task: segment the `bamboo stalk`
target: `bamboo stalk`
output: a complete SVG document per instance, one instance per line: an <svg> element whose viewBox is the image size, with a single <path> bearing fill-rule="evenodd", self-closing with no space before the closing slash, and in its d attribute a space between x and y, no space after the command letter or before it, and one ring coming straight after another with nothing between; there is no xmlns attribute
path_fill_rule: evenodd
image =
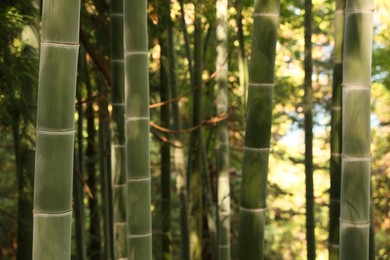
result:
<svg viewBox="0 0 390 260"><path fill-rule="evenodd" d="M304 104L305 102L304 117L305 143L305 176L306 198L306 231L307 253L307 260L314 260L316 256L315 237L314 202L313 179L313 118L312 111L313 107L312 70L312 0L305 0L304 30L305 45L304 62L304 69L305 73L304 82Z"/></svg>
<svg viewBox="0 0 390 260"><path fill-rule="evenodd" d="M171 223L171 194L170 196L171 189L170 185L171 171L170 156L171 158L170 145L166 142L162 142L160 151L161 153L161 167L160 165L161 173L161 221L162 236L161 238L162 246L161 255L164 260L172 259L172 246L171 242L172 238ZM165 31L168 26L170 15L170 0L165 0L161 3L159 12L161 23L161 32L159 40L159 44L161 48L160 63L160 94L161 102L164 102L170 99L169 84L169 63L167 62L168 54L168 33ZM164 127L169 128L170 124L170 106L162 106L160 109L160 113L161 125Z"/></svg>
<svg viewBox="0 0 390 260"><path fill-rule="evenodd" d="M38 95L36 154L33 220L33 259L70 259L72 207L72 186L74 131L74 107L79 39L80 2L76 0L68 1L59 1L45 0L43 4L40 64Z"/></svg>
<svg viewBox="0 0 390 260"><path fill-rule="evenodd" d="M180 220L181 242L181 256L183 260L189 260L189 232L188 213L187 190L187 178L185 168L184 150L182 146L182 138L181 133L176 132L174 136L175 140L174 142L175 146L174 151L174 167L176 174L176 187L180 203ZM169 15L167 28L168 38L168 51L169 71L170 91L172 97L178 97L177 88L177 83L175 71L175 61L173 25L172 20ZM180 109L177 101L172 103L173 125L174 131L178 131L181 129L180 118Z"/></svg>
<svg viewBox="0 0 390 260"><path fill-rule="evenodd" d="M124 69L123 14L123 0L111 0L110 7L111 51L111 60L112 90L111 94L112 106L112 128L111 158L113 201L113 218L114 240L114 259L122 259L127 257L127 234L126 211L127 204L126 175L124 120L125 103L124 88Z"/></svg>
<svg viewBox="0 0 390 260"><path fill-rule="evenodd" d="M329 259L339 259L339 228L340 206L341 161L341 120L342 122L341 113L342 77L343 49L344 17L345 0L336 0L335 23L335 35L334 56L333 60L334 66L331 117L331 138L330 142L331 146L330 176L331 180L330 195L329 220L329 237L328 241Z"/></svg>
<svg viewBox="0 0 390 260"><path fill-rule="evenodd" d="M371 166L370 143L370 97L373 29L373 0L354 1L346 0L345 22L342 97L342 165L341 188L340 225L340 259L368 259L369 255L370 196L370 182Z"/></svg>
<svg viewBox="0 0 390 260"><path fill-rule="evenodd" d="M147 3L143 0L126 0L124 3L124 42L125 50L124 54L125 62L125 112L126 160L127 182L127 216L128 232L127 236L128 240L128 259L152 259L152 241L151 218L151 185L149 149L149 123L150 119L149 110L149 89L148 66L147 11Z"/></svg>
<svg viewBox="0 0 390 260"><path fill-rule="evenodd" d="M240 205L239 220L238 255L239 259L263 259L263 246L266 212L267 177L268 171L268 160L270 149L270 145L272 114L272 104L274 84L274 73L275 57L279 11L279 1L275 0L256 0L254 6L254 18L251 60L249 70L249 85L247 109L247 120L245 134Z"/></svg>
<svg viewBox="0 0 390 260"><path fill-rule="evenodd" d="M217 182L218 205L218 259L231 259L230 250L230 197L229 164L229 132L227 123L227 119L226 119L218 123L217 138L217 165L218 183ZM221 70L220 71L216 78L218 86L217 103L217 114L226 113L228 112L228 90L227 86L228 68L227 60L228 56L227 45L228 30L227 26L228 12L228 5L227 0L218 0L216 3L216 11L217 25L216 29L217 51L216 68Z"/></svg>

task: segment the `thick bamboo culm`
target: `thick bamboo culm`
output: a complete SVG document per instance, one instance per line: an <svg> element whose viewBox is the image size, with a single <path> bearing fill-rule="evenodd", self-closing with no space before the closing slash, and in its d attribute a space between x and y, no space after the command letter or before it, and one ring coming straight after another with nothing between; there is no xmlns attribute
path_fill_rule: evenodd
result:
<svg viewBox="0 0 390 260"><path fill-rule="evenodd" d="M218 259L230 259L230 198L229 165L229 133L227 120L224 120L218 123L217 138L217 167L218 181L217 185L218 203ZM216 67L219 72L216 79L218 85L217 104L217 114L227 113L228 107L228 90L227 86L228 82L228 65L227 61L228 57L227 43L228 31L227 27L228 11L228 5L227 0L218 0L216 3L216 12L217 24L216 31L217 49Z"/></svg>
<svg viewBox="0 0 390 260"><path fill-rule="evenodd" d="M149 146L149 124L150 120L149 105L148 51L147 22L147 2L144 0L125 0L124 5L124 38L125 80L125 130L127 193L127 219L128 259L152 259L151 199L151 186Z"/></svg>
<svg viewBox="0 0 390 260"><path fill-rule="evenodd" d="M368 259L369 255L370 196L370 180L371 166L370 143L370 97L373 27L373 12L374 8L372 0L346 0L343 64L342 103L342 159L340 225L340 259L344 260L349 259Z"/></svg>
<svg viewBox="0 0 390 260"><path fill-rule="evenodd" d="M114 259L123 259L127 258L127 233L126 210L127 205L126 200L127 195L126 184L125 138L124 129L124 116L125 106L124 83L124 69L123 14L123 0L111 0L110 5L111 50L111 68L112 90L111 94L112 106L112 121L111 166L112 172L113 210L114 249Z"/></svg>
<svg viewBox="0 0 390 260"><path fill-rule="evenodd" d="M36 136L36 151L33 226L33 259L37 260L52 259L70 259L71 249L72 199L73 158L75 126L74 122L75 104L75 96L79 40L80 0L61 1L43 0L41 45L39 79Z"/></svg>
<svg viewBox="0 0 390 260"><path fill-rule="evenodd" d="M266 212L267 177L268 171L268 160L270 149L270 145L272 114L272 104L274 85L274 74L275 56L279 11L279 0L256 0L254 8L254 19L251 58L249 70L249 86L247 112L247 118L245 134L240 206L239 219L238 250L238 256L240 260L251 259L263 259L263 246Z"/></svg>
<svg viewBox="0 0 390 260"><path fill-rule="evenodd" d="M336 0L335 22L335 39L333 61L334 66L331 115L331 132L330 143L331 149L330 172L331 185L330 190L329 224L329 234L328 243L329 259L336 260L339 258L339 228L340 206L341 161L341 117L342 73L344 26L344 18L345 0Z"/></svg>

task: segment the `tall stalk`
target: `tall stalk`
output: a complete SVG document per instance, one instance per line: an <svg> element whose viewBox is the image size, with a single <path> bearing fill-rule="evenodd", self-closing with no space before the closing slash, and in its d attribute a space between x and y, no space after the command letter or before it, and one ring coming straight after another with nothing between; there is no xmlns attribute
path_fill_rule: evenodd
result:
<svg viewBox="0 0 390 260"><path fill-rule="evenodd" d="M335 38L333 62L334 63L333 82L332 97L331 120L331 137L330 141L331 149L330 172L331 185L330 190L329 224L329 236L328 241L329 259L333 259L337 260L339 257L339 228L340 206L340 194L341 172L341 123L342 119L341 116L342 74L343 58L344 18L345 0L336 0L335 22Z"/></svg>
<svg viewBox="0 0 390 260"><path fill-rule="evenodd" d="M181 259L185 260L189 259L189 229L188 212L187 189L186 182L187 184L187 178L185 168L184 150L182 146L182 136L180 132L177 132L174 136L174 145L175 143L173 158L174 156L174 167L176 174L176 187L179 198L180 208L180 220L181 242ZM176 75L175 72L175 59L173 31L173 22L169 15L167 29L168 39L168 51L169 73L170 90L172 98L178 96ZM180 121L180 111L178 102L172 102L173 128L176 131L180 130L181 126Z"/></svg>
<svg viewBox="0 0 390 260"><path fill-rule="evenodd" d="M98 134L100 171L101 213L104 220L102 228L103 230L103 237L104 245L102 248L102 253L105 259L109 260L113 258L113 246L111 237L112 233L111 222L112 224L111 213L111 179L110 164L108 154L108 150L110 146L109 133L109 119L108 102L107 95L102 95L98 102L99 112L98 110L99 128ZM102 88L102 83L98 83L99 91L102 92L106 90Z"/></svg>
<svg viewBox="0 0 390 260"><path fill-rule="evenodd" d="M203 187L202 164L202 143L203 141L201 128L198 128L192 132L189 159L189 201L190 223L190 259L201 259L202 255L203 236L202 232L203 228ZM193 90L193 116L192 123L194 127L201 122L201 110L202 112L201 100L202 94L201 89L195 89L202 81L202 34L201 21L198 13L201 5L200 1L195 1L194 42L194 62L191 77L191 86Z"/></svg>
<svg viewBox="0 0 390 260"><path fill-rule="evenodd" d="M171 189L170 185L171 169L170 159L171 155L169 142L162 142L160 151L161 155L161 208L162 250L161 255L164 260L172 259L172 248L171 241L172 237L171 224L171 197L170 193ZM161 102L168 101L170 96L169 89L169 64L167 59L168 57L168 38L167 29L170 17L170 0L163 0L161 3L159 12L161 24L160 29L161 30L159 40L159 44L161 48L160 63L160 94ZM161 125L166 128L170 128L170 107L167 105L161 107L160 114Z"/></svg>
<svg viewBox="0 0 390 260"><path fill-rule="evenodd" d="M218 259L230 259L230 197L229 164L229 131L226 119L218 123L218 130L217 137L218 141L217 146L217 167L218 181L217 185L218 193ZM227 0L218 0L216 3L216 11L217 25L216 29L217 51L216 67L219 72L216 79L218 85L217 104L217 114L228 113L228 90L227 86L228 66L227 61L228 55L227 46L228 28L227 30L228 4Z"/></svg>
<svg viewBox="0 0 390 260"><path fill-rule="evenodd" d="M123 0L111 0L110 7L111 45L111 68L112 82L111 86L112 90L111 94L112 106L112 123L111 161L113 200L113 217L114 239L114 259L122 259L127 257L127 234L126 211L126 197L127 195L126 184L125 144L124 125L125 98L124 91L124 70L123 15Z"/></svg>
<svg viewBox="0 0 390 260"><path fill-rule="evenodd" d="M342 165L341 188L340 225L340 259L368 259L369 255L370 196L370 179L371 167L370 144L370 98L371 76L372 50L373 22L373 0L346 0L343 69L342 99Z"/></svg>
<svg viewBox="0 0 390 260"><path fill-rule="evenodd" d="M97 184L96 161L97 154L96 149L96 139L95 116L93 106L92 95L93 93L87 66L86 52L82 48L83 57L80 63L84 71L86 88L87 88L87 99L88 101L85 114L87 123L87 146L85 151L87 160L86 159L87 182L90 189L94 197L89 197L88 200L90 215L89 235L88 256L93 259L101 259L100 215L98 207L98 189Z"/></svg>
<svg viewBox="0 0 390 260"><path fill-rule="evenodd" d="M279 0L255 0L254 7L254 19L251 58L249 70L249 85L247 109L247 118L245 134L240 205L239 217L238 252L239 259L263 259L263 246L266 212L267 177L268 171L268 160L270 149L270 144L272 117L272 104L274 85L274 74L275 56L279 11Z"/></svg>
<svg viewBox="0 0 390 260"><path fill-rule="evenodd" d="M83 200L83 192L82 188L81 181L74 176L73 184L74 216L75 220L76 246L76 260L82 260L86 259L85 240L84 224L85 222ZM78 117L77 126L77 158L75 155L75 167L74 169L77 174L75 175L83 176L83 112L83 108L81 92L79 88L76 94L78 104L77 105L77 113ZM85 55L80 51L81 55L78 56Z"/></svg>
<svg viewBox="0 0 390 260"><path fill-rule="evenodd" d="M127 194L128 254L128 259L152 259L152 241L151 218L151 185L149 149L149 123L150 119L149 108L149 89L148 66L148 48L147 25L147 2L144 0L125 0L124 5L124 19L125 73L125 125L126 147Z"/></svg>
<svg viewBox="0 0 390 260"><path fill-rule="evenodd" d="M304 69L305 73L304 80L304 119L305 141L305 176L306 198L306 231L307 253L307 259L311 260L315 259L315 236L314 232L315 228L314 213L314 202L313 179L313 120L312 109L313 105L312 98L313 100L312 77L312 11L312 0L305 0L304 31L305 46L304 55Z"/></svg>
<svg viewBox="0 0 390 260"><path fill-rule="evenodd" d="M41 45L36 133L35 185L34 189L33 230L33 259L70 259L71 249L72 199L72 183L74 140L74 116L75 108L74 104L75 96L79 39L80 1L75 0L69 1L61 1L45 0L43 3Z"/></svg>

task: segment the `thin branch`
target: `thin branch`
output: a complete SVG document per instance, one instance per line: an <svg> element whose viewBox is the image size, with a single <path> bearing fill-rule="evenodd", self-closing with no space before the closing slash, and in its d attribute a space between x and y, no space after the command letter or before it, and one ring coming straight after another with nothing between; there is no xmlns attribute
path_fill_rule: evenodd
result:
<svg viewBox="0 0 390 260"><path fill-rule="evenodd" d="M78 168L76 167L74 167L74 172L81 183L82 183L83 187L89 198L94 199L94 196L90 188L81 175Z"/></svg>
<svg viewBox="0 0 390 260"><path fill-rule="evenodd" d="M153 128L151 128L150 131L156 138L162 142L166 143L176 148L183 148L183 146L177 145L173 143L167 138L158 134L156 130Z"/></svg>
<svg viewBox="0 0 390 260"><path fill-rule="evenodd" d="M80 30L80 40L85 49L94 62L102 73L107 83L111 86L111 80L107 62L103 59L101 59L100 55L89 41L85 33L81 27Z"/></svg>
<svg viewBox="0 0 390 260"><path fill-rule="evenodd" d="M200 128L205 125L215 125L215 124L228 118L229 114L225 112L224 112L219 115L215 117L211 117L210 119L206 119L204 120L200 123L199 124L189 128L185 129L178 130L174 130L162 127L152 122L150 122L150 126L155 129L161 132L171 134L185 133L189 133L194 131Z"/></svg>

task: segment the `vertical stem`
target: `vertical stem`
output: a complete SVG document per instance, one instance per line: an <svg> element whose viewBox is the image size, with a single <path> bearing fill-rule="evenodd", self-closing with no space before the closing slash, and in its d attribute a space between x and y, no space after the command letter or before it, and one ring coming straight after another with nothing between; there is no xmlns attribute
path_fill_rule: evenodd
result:
<svg viewBox="0 0 390 260"><path fill-rule="evenodd" d="M38 95L38 105L36 131L37 136L36 143L34 202L33 216L34 220L33 229L33 259L70 259L71 251L72 194L72 183L74 140L74 115L75 109L74 105L76 84L79 35L80 5L79 0L65 1L59 1L45 0L43 4L40 64Z"/></svg>
<svg viewBox="0 0 390 260"><path fill-rule="evenodd" d="M328 241L329 259L337 260L339 257L339 228L340 206L341 161L341 124L342 118L341 118L342 72L344 22L344 16L345 0L336 0L335 23L335 30L334 61L334 65L331 116L331 138L330 142L331 148L330 175L331 182L330 193L329 222L329 236Z"/></svg>
<svg viewBox="0 0 390 260"><path fill-rule="evenodd" d="M182 136L179 132L174 135L175 140L174 142L176 146L174 149L174 166L176 174L176 188L178 193L180 204L180 219L181 241L181 256L183 260L189 260L189 229L188 216L187 193L187 178L185 169L184 152L182 145ZM178 95L177 88L177 84L175 72L175 57L173 35L173 23L169 15L167 28L168 34L168 52L170 88L171 96L176 98ZM176 132L181 128L180 123L180 111L178 102L172 102L173 128Z"/></svg>
<svg viewBox="0 0 390 260"><path fill-rule="evenodd" d="M128 259L152 259L151 198L151 185L149 149L149 124L150 120L149 105L148 51L147 22L147 2L144 0L125 0L124 5L124 24L125 90L125 118L126 152L127 190L127 195L128 253Z"/></svg>
<svg viewBox="0 0 390 260"><path fill-rule="evenodd" d="M74 178L73 182L74 188L73 194L74 198L74 214L75 222L76 244L76 254L77 260L81 260L86 259L85 243L84 234L84 223L85 219L84 214L83 199L83 195L82 186L78 178ZM77 91L76 95L78 103L77 108L78 117L77 128L77 155L78 155L75 159L75 166L74 171L76 171L79 176L83 176L83 112L81 95L81 91Z"/></svg>
<svg viewBox="0 0 390 260"><path fill-rule="evenodd" d="M170 160L170 145L166 142L162 142L161 145L161 215L162 241L162 259L167 260L172 258L172 248L171 241L172 237L171 226L171 218L170 173L171 169ZM165 0L161 2L159 13L161 21L161 29L159 43L161 48L160 63L160 93L161 103L170 99L169 91L169 64L167 59L168 57L168 38L167 29L170 17L170 0ZM160 114L161 125L166 128L170 128L170 107L166 105L161 107Z"/></svg>
<svg viewBox="0 0 390 260"><path fill-rule="evenodd" d="M313 154L312 150L313 144L313 131L312 100L313 93L312 86L312 19L312 0L305 0L304 32L305 44L305 48L304 69L305 73L304 82L304 105L305 103L304 116L305 142L305 171L306 181L305 179L306 187L306 230L307 252L307 259L311 260L315 259L315 239L314 204L313 177Z"/></svg>
<svg viewBox="0 0 390 260"><path fill-rule="evenodd" d="M189 186L189 196L190 202L189 206L190 216L190 259L201 259L202 253L202 249L203 207L202 157L202 152L201 147L202 137L201 128L197 128L191 135L192 143L189 153L192 154L191 158L189 162L190 167ZM199 11L200 7L200 1L195 1L195 19L194 24L195 28L194 35L194 62L191 83L193 90L202 82L202 31ZM193 92L193 126L198 125L201 121L201 99L202 95L200 87Z"/></svg>
<svg viewBox="0 0 390 260"><path fill-rule="evenodd" d="M98 207L96 165L96 139L95 116L93 108L92 93L92 87L89 76L88 71L87 65L86 54L82 48L83 57L80 63L85 76L85 82L87 90L87 99L88 101L85 114L87 123L87 146L85 151L87 160L86 162L87 180L88 186L89 186L94 197L89 197L88 201L90 214L90 223L89 230L90 236L88 248L87 252L89 257L95 259L101 259L100 217Z"/></svg>
<svg viewBox="0 0 390 260"><path fill-rule="evenodd" d="M124 125L125 98L124 93L124 69L123 14L123 0L111 0L110 7L111 51L111 61L112 89L111 95L112 105L112 128L111 158L112 187L113 197L113 218L114 240L114 259L122 259L127 257L127 240L126 203L127 199L126 182L125 146Z"/></svg>
<svg viewBox="0 0 390 260"><path fill-rule="evenodd" d="M351 1L347 0L345 12L344 54L343 63L342 106L342 165L341 188L340 225L340 259L368 259L369 255L370 198L371 157L370 152L370 98L372 51L373 21L373 0Z"/></svg>
<svg viewBox="0 0 390 260"><path fill-rule="evenodd" d="M101 208L103 219L103 228L104 246L102 247L103 255L104 259L112 259L112 251L111 228L111 223L112 223L110 211L110 203L111 199L110 192L110 186L111 177L109 164L108 160L108 156L109 139L108 132L109 134L109 116L107 95L102 95L98 102L99 109L98 113L99 123L99 133L98 131L99 146L100 177L101 197ZM99 83L98 82L100 92L105 91Z"/></svg>
<svg viewBox="0 0 390 260"><path fill-rule="evenodd" d="M240 205L239 220L238 255L240 260L249 259L263 259L263 246L266 212L267 177L268 171L268 161L270 149L270 144L272 117L272 105L274 86L274 73L275 57L279 11L279 1L275 0L256 0L254 6L254 16L253 35L250 67L249 68L249 84L246 128L245 133Z"/></svg>
<svg viewBox="0 0 390 260"><path fill-rule="evenodd" d="M218 203L218 259L230 259L230 197L229 164L229 133L227 120L223 120L218 124L217 145L217 167L218 181L217 185ZM228 68L227 58L228 60L227 44L228 30L227 26L228 12L228 5L227 0L218 0L216 3L216 11L217 25L216 29L217 51L216 68L221 70L220 71L216 78L218 86L217 103L217 114L228 113L228 90L227 86Z"/></svg>

